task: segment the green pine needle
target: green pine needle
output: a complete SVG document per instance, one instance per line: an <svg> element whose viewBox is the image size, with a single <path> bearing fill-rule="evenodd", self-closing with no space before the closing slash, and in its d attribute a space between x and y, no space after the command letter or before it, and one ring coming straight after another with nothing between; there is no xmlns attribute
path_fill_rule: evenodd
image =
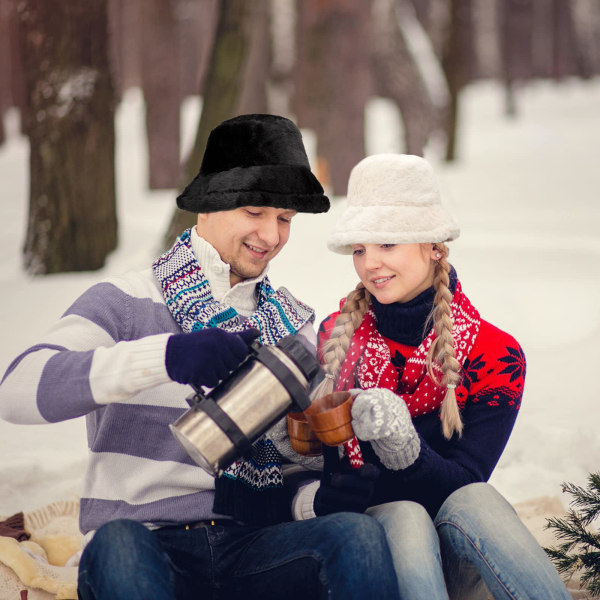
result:
<svg viewBox="0 0 600 600"><path fill-rule="evenodd" d="M547 519L546 529L553 529L556 537L560 542L559 547L543 548L555 565L559 573L563 574L568 581L576 572L580 573L581 587L589 592L591 598L600 597L600 531L589 528L600 515L600 473L589 475L587 489L570 483L562 483L563 491L571 495L570 507L564 518L554 518Z"/></svg>

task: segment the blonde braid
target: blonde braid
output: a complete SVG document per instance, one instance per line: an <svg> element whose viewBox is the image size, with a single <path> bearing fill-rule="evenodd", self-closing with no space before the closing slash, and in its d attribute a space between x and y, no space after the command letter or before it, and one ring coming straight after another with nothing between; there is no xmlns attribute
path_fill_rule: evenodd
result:
<svg viewBox="0 0 600 600"><path fill-rule="evenodd" d="M452 332L452 322L450 304L452 300L452 294L449 288L449 279L450 265L447 259L449 251L445 244L439 243L435 246L442 256L436 263L434 274L434 285L435 293L433 311L433 327L437 336L429 350L426 360L428 373L436 383L447 387L447 391L441 406L441 416L443 436L449 440L455 432L461 437L463 426L455 394L455 389L461 378L461 366L456 357ZM433 371L434 360L441 367L443 374L442 382L438 381Z"/></svg>
<svg viewBox="0 0 600 600"><path fill-rule="evenodd" d="M321 397L332 392L349 347L351 339L355 331L360 325L370 305L370 295L362 283L359 283L353 291L348 294L346 301L336 320L329 339L325 342L321 351L324 369L326 376L320 384L316 387L311 396L313 399Z"/></svg>

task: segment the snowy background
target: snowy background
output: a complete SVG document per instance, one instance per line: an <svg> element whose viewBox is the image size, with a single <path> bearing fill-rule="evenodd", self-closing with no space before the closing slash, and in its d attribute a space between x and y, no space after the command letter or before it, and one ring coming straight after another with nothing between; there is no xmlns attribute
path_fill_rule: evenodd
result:
<svg viewBox="0 0 600 600"><path fill-rule="evenodd" d="M518 92L519 118L510 120L503 115L503 92L496 84L482 82L467 89L463 96L457 163L448 166L440 160L441 152L432 145L426 157L434 164L448 206L461 223L462 236L451 244L451 257L467 294L485 318L514 335L524 347L528 362L525 396L515 430L491 481L513 503L548 495L560 496L561 481L585 484L588 472L600 470L598 387L598 342L600 323L600 79L586 82L532 83ZM4 120L11 139L0 149L0 290L0 372L69 306L76 296L106 275L147 266L154 258L174 205L174 191L147 192L142 102L137 90L129 90L117 114L120 245L101 272L30 278L21 271L21 249L26 229L28 186L28 142L17 133L18 115L9 112ZM86 461L84 418L68 422L44 426L17 426L0 421L0 516L37 508L53 501L78 495ZM339 298L356 284L351 259L328 252L324 243L344 200L337 197L328 215L297 215L289 244L272 264L270 275L275 285L284 285L316 308L318 321L336 308ZM393 106L378 99L368 106L368 153L400 151L401 123ZM190 147L199 108L198 100L190 99L182 112L183 147ZM311 157L315 140L305 131L305 141Z"/></svg>

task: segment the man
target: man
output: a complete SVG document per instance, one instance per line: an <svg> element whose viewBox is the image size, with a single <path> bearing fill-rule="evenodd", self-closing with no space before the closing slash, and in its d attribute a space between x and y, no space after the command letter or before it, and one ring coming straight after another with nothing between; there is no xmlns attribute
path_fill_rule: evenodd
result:
<svg viewBox="0 0 600 600"><path fill-rule="evenodd" d="M330 477L324 475L319 518L301 522L290 522L290 496L283 483L280 453L267 435L216 481L193 463L167 428L186 410L191 385L213 387L248 355L248 344L259 334L261 343L272 344L291 334L314 348L313 311L283 288L273 290L265 271L287 241L295 212L325 212L330 204L310 169L299 131L289 119L270 115L245 115L222 123L210 135L200 172L176 201L180 207L198 214L197 226L184 232L170 249L146 271L126 274L95 285L76 300L50 332L11 363L0 388L0 408L3 418L16 423L47 423L86 415L90 454L80 507L80 526L87 542L79 567L79 594L81 599L266 598L397 598L395 575L382 529L372 518L357 513L335 512L340 487L330 486Z"/></svg>

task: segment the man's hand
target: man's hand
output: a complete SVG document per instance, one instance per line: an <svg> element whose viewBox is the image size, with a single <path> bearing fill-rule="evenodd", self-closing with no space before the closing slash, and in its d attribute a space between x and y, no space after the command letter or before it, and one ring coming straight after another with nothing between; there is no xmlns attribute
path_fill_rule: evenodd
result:
<svg viewBox="0 0 600 600"><path fill-rule="evenodd" d="M214 387L232 371L246 358L250 351L249 346L260 334L259 330L253 329L242 331L239 335L214 327L190 333L172 335L167 342L165 361L167 373L172 380L180 383L191 384L197 389L202 386Z"/></svg>
<svg viewBox="0 0 600 600"><path fill-rule="evenodd" d="M365 464L357 469L351 468L347 459L340 461L337 447L330 447L323 444L324 468L320 484L314 499L314 511L317 516L321 516L332 513L345 511L362 513L369 507L374 491L375 482L380 474L379 468L372 464Z"/></svg>

